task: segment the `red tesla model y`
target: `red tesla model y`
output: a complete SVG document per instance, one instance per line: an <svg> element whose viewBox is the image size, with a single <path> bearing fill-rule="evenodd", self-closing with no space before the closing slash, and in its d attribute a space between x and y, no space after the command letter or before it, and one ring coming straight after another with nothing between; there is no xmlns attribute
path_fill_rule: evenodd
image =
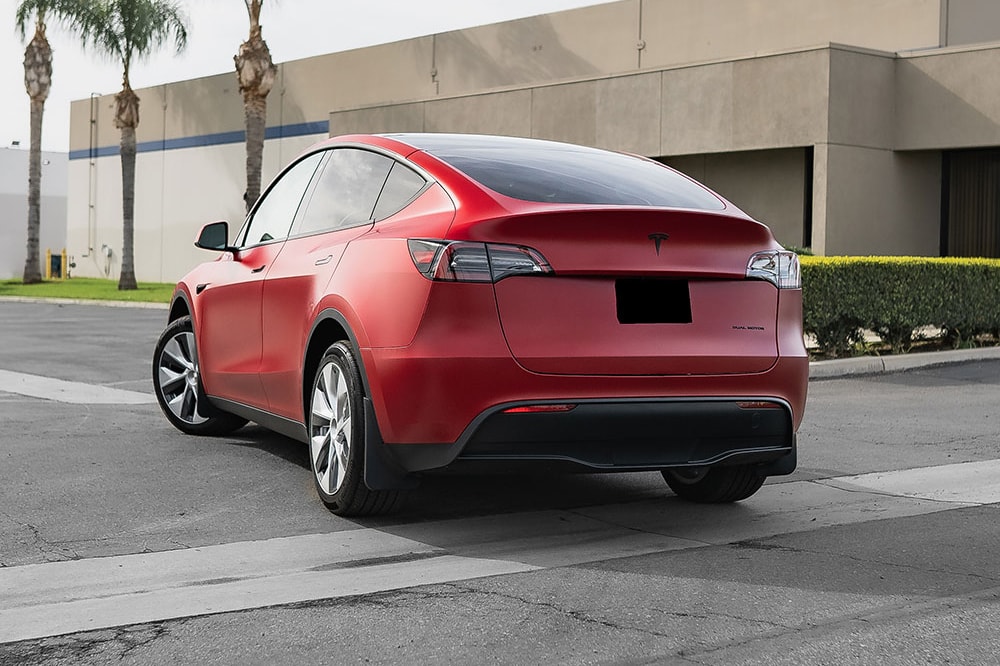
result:
<svg viewBox="0 0 1000 666"><path fill-rule="evenodd" d="M221 436L251 421L307 444L318 495L332 511L346 516L391 511L422 472L452 466L511 463L607 471L659 470L677 496L706 503L747 499L771 475L789 474L796 465L796 433L805 404L808 368L802 334L800 273L797 257L778 245L769 230L702 185L653 160L563 143L507 137L439 134L349 135L321 142L296 159L270 185L233 238L225 221L205 225L195 244L220 256L194 269L178 283L165 329L154 351L153 368L156 395L167 419L184 433Z"/></svg>

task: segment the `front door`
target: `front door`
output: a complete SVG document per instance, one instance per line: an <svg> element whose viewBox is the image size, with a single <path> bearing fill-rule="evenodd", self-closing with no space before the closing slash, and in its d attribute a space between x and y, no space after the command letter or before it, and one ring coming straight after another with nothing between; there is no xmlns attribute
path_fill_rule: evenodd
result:
<svg viewBox="0 0 1000 666"><path fill-rule="evenodd" d="M253 209L236 242L239 251L224 257L205 272L205 280L196 285L197 336L203 385L208 394L262 409L267 409L267 400L260 381L260 366L262 351L262 301L264 281L274 262L280 254L307 187L323 155L315 153L290 166L272 184Z"/></svg>

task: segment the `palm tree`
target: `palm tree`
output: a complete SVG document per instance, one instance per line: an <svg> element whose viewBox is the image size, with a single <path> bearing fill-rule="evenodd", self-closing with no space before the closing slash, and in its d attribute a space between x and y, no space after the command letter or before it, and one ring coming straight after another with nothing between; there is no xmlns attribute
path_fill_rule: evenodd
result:
<svg viewBox="0 0 1000 666"><path fill-rule="evenodd" d="M123 205L123 236L121 272L118 286L119 290L133 290L137 288L134 264L134 211L136 144L136 128L139 123L139 98L130 86L130 67L172 39L179 53L186 45L187 31L183 14L178 3L172 0L49 0L49 13L61 19L81 38L85 45L119 62L123 68L123 88L115 97L115 126L121 130L120 150L122 171Z"/></svg>
<svg viewBox="0 0 1000 666"><path fill-rule="evenodd" d="M244 101L246 140L246 174L247 184L244 197L247 213L260 195L263 149L266 121L266 99L273 85L278 68L273 64L268 47L261 34L260 16L263 0L244 0L250 22L250 31L248 40L241 44L239 52L234 58L240 88Z"/></svg>
<svg viewBox="0 0 1000 666"><path fill-rule="evenodd" d="M23 283L28 284L41 282L40 252L39 241L40 234L41 166L41 140L44 106L51 87L52 65L52 51L46 36L45 17L49 3L44 0L22 0L16 11L16 26L23 40L26 36L26 28L29 21L34 18L35 28L34 35L26 47L24 61L24 78L26 91L30 99L30 135L28 191L27 251L23 275Z"/></svg>

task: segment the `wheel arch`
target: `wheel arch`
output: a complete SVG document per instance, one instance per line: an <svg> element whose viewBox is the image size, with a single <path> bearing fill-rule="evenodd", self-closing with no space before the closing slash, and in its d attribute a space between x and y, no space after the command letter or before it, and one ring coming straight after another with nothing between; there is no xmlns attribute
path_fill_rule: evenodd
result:
<svg viewBox="0 0 1000 666"><path fill-rule="evenodd" d="M385 491L409 489L416 486L416 479L407 475L394 456L385 449L372 396L372 391L356 333L344 314L335 308L327 308L320 312L311 329L303 360L302 391L303 423L308 431L308 425L312 383L317 369L327 349L336 342L345 341L353 352L362 382L361 390L364 407L365 428L364 451L364 483L371 491Z"/></svg>
<svg viewBox="0 0 1000 666"><path fill-rule="evenodd" d="M178 288L169 307L168 320L168 324L184 316L191 316L194 320L194 312L189 301L187 293L180 288Z"/></svg>
<svg viewBox="0 0 1000 666"><path fill-rule="evenodd" d="M309 407L308 402L315 373L321 359L328 348L337 341L346 341L354 354L361 376L363 395L370 397L371 393L366 370L361 354L357 337L347 319L340 311L333 308L327 308L319 313L311 328L302 363L302 397L303 417L306 421Z"/></svg>

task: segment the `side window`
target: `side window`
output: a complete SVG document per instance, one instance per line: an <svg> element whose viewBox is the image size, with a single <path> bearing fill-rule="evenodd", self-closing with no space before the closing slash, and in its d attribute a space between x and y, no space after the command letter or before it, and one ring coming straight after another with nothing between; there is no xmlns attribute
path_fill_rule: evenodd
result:
<svg viewBox="0 0 1000 666"><path fill-rule="evenodd" d="M413 170L398 162L394 164L380 196L373 216L375 220L382 220L394 214L404 207L422 190L426 183L425 179Z"/></svg>
<svg viewBox="0 0 1000 666"><path fill-rule="evenodd" d="M320 176L295 233L307 234L367 224L371 221L376 202L393 164L393 159L377 153L358 149L343 148L333 150Z"/></svg>
<svg viewBox="0 0 1000 666"><path fill-rule="evenodd" d="M272 185L258 205L248 223L245 233L240 242L241 247L251 246L286 238L303 196L316 169L323 157L323 153L316 153L305 158L281 175L278 181Z"/></svg>

